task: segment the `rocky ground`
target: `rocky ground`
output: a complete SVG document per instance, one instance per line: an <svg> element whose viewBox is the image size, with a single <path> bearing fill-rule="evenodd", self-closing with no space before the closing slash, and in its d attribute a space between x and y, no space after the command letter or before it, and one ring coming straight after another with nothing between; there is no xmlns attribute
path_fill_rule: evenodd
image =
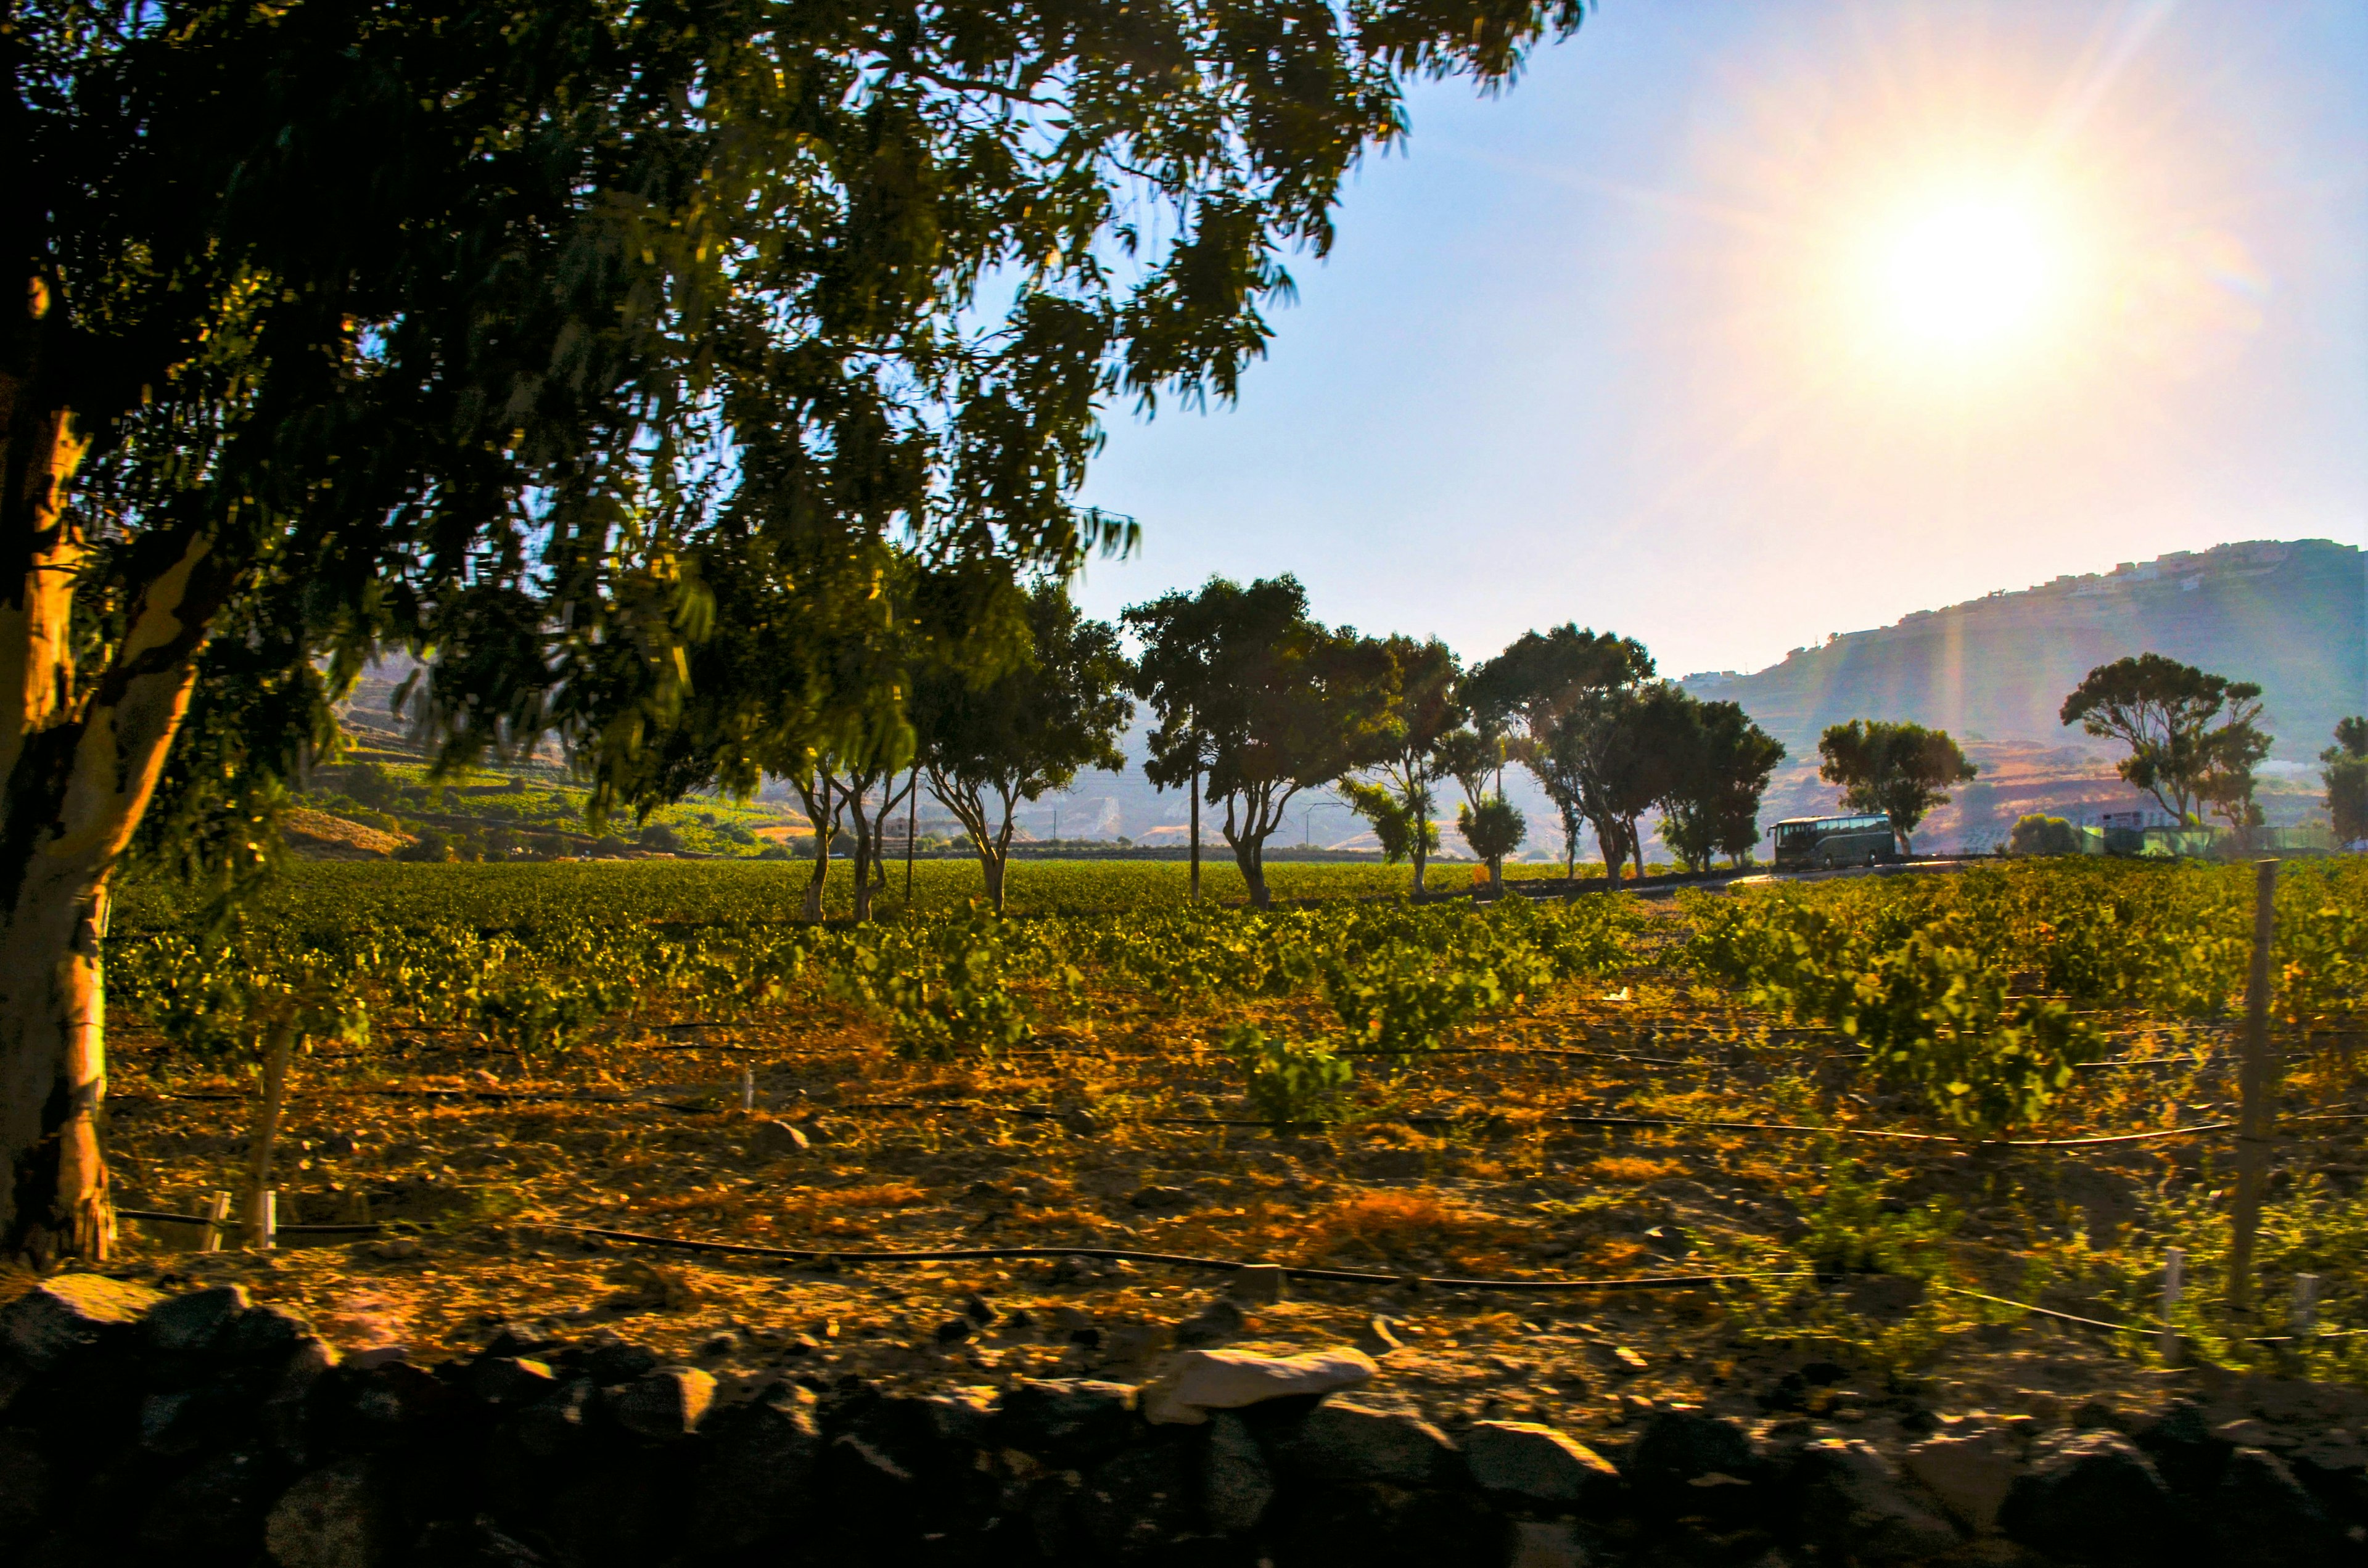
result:
<svg viewBox="0 0 2368 1568"><path fill-rule="evenodd" d="M1437 1423L1406 1407L1420 1353L1179 1351L1146 1386L1107 1377L980 1376L979 1349L951 1352L975 1378L922 1394L910 1378L867 1377L824 1338L752 1325L720 1331L685 1362L608 1331L558 1339L529 1324L498 1327L474 1354L423 1368L382 1350L343 1357L297 1315L222 1285L173 1294L87 1273L44 1280L0 1312L0 1544L13 1563L142 1562L333 1568L420 1564L973 1563L1409 1564L1531 1568L1679 1563L2257 1563L2307 1568L2368 1558L2368 1399L2346 1388L2202 1369L2162 1372L2139 1388L2079 1346L2029 1346L2024 1372L2081 1400L2042 1415L1937 1407L1952 1385L1871 1380L1838 1362L1807 1361L1708 1405L1626 1396L1616 1425L1582 1435L1491 1415ZM970 1301L973 1338L1025 1342L1016 1312ZM1071 1342L1048 1371L1111 1371L1100 1348ZM1236 1312L1216 1305L1195 1321L1226 1324Z"/></svg>

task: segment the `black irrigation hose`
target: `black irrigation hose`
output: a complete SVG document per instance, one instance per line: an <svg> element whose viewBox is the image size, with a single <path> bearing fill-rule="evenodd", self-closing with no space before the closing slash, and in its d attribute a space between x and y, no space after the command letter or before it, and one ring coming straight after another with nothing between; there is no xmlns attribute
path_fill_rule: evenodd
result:
<svg viewBox="0 0 2368 1568"><path fill-rule="evenodd" d="M587 1226L554 1224L544 1228L608 1239L700 1252L837 1264L897 1263L1076 1257L1152 1264L1230 1273L1259 1266L1235 1260L1115 1248L1042 1246L933 1249L908 1251L788 1248L696 1240ZM1497 1290L1522 1292L1674 1289L1768 1279L1814 1277L1814 1271L1636 1277L1586 1280L1540 1280L1491 1278L1429 1277L1283 1265L1276 1266L1286 1278L1416 1288Z"/></svg>

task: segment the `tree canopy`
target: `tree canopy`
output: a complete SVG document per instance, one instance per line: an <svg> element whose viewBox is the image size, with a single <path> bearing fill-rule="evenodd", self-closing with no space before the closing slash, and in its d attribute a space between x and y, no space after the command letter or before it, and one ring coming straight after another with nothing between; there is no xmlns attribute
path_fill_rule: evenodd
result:
<svg viewBox="0 0 2368 1568"><path fill-rule="evenodd" d="M1857 720L1827 727L1819 739L1822 779L1842 786L1841 802L1853 812L1886 814L1904 851L1910 847L1912 833L1932 808L1949 802L1952 786L1974 778L1978 772L1947 732L1908 722Z"/></svg>
<svg viewBox="0 0 2368 1568"><path fill-rule="evenodd" d="M426 661L414 709L459 760L556 734L612 810L747 776L861 730L882 756L902 719L893 682L839 690L819 657L781 694L741 691L723 663L695 681L693 653L735 608L793 668L812 629L841 633L893 603L875 591L899 549L937 568L985 558L1060 571L1126 530L1073 502L1106 403L1227 398L1270 335L1261 311L1291 287L1282 256L1326 251L1342 179L1369 148L1398 138L1409 74L1508 80L1534 42L1577 28L1583 4L1207 5L793 7L770 0L388 6L24 3L8 12L0 237L18 272L0 334L0 1061L16 1088L0 1106L0 1246L104 1256L111 1232L96 1126L104 1061L93 987L108 880L163 781L184 837L239 859L281 778L335 745L328 704L374 653L401 647Z"/></svg>
<svg viewBox="0 0 2368 1568"><path fill-rule="evenodd" d="M1489 733L1510 732L1510 754L1535 776L1562 819L1567 870L1574 868L1581 823L1593 825L1608 869L1617 869L1632 846L1629 827L1645 804L1625 811L1633 797L1619 787L1635 769L1634 708L1624 698L1655 675L1654 660L1639 642L1608 631L1600 633L1570 624L1524 634L1496 657L1473 671L1465 692L1477 723Z"/></svg>
<svg viewBox="0 0 2368 1568"><path fill-rule="evenodd" d="M1388 653L1381 642L1326 628L1309 616L1304 590L1294 577L1288 575L1242 585L1214 577L1195 594L1177 592L1124 611L1123 620L1143 643L1134 687L1159 721L1149 740L1145 776L1161 788L1188 785L1198 768L1207 802L1223 808L1221 829L1258 908L1269 903L1263 872L1263 850L1294 796L1378 761L1386 744Z"/></svg>
<svg viewBox="0 0 2368 1568"><path fill-rule="evenodd" d="M2339 722L2335 731L2335 744L2321 753L2322 770L2334 836L2340 842L2351 843L2368 838L2368 716L2352 716Z"/></svg>
<svg viewBox="0 0 2368 1568"><path fill-rule="evenodd" d="M913 709L921 760L933 795L963 824L979 858L990 903L1000 912L1016 805L1068 786L1084 767L1121 770L1125 761L1116 743L1134 711L1127 692L1133 673L1111 626L1082 616L1061 584L1046 582L1035 586L1027 604L1028 651L1013 667L982 681L973 668L942 662L924 668L917 680Z"/></svg>
<svg viewBox="0 0 2368 1568"><path fill-rule="evenodd" d="M1371 822L1387 860L1412 859L1414 892L1424 893L1427 859L1440 843L1436 827L1434 785L1452 772L1442 744L1463 724L1466 716L1461 697L1461 671L1455 654L1441 642L1393 635L1382 642L1386 684L1382 715L1372 743L1373 758L1361 777L1343 779L1339 790L1352 809Z"/></svg>
<svg viewBox="0 0 2368 1568"><path fill-rule="evenodd" d="M2234 681L2151 652L2095 667L2066 699L2058 715L2065 725L2078 723L2091 735L2121 741L2130 751L2116 767L2124 781L2151 796L2183 826L2199 821L2198 808L2208 803L2231 815L2232 825L2244 825L2251 803L2253 766L2267 754L2271 738L2260 730L2261 688L2256 684Z"/></svg>

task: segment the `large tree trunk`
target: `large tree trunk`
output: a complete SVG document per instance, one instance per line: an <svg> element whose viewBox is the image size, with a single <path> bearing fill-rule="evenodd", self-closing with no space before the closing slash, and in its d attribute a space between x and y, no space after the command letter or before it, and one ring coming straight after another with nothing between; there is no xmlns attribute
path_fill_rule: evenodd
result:
<svg viewBox="0 0 2368 1568"><path fill-rule="evenodd" d="M1247 886L1250 907L1263 911L1271 907L1271 897L1263 875L1263 838L1245 838L1233 845L1237 866Z"/></svg>
<svg viewBox="0 0 2368 1568"><path fill-rule="evenodd" d="M1189 830L1190 854L1189 901L1197 904L1201 897L1201 798L1200 771L1196 762L1190 778L1190 826Z"/></svg>
<svg viewBox="0 0 2368 1568"><path fill-rule="evenodd" d="M991 846L982 844L979 855L985 893L992 907L998 915L1006 911L1006 873L1008 866L1008 849L1000 846Z"/></svg>
<svg viewBox="0 0 2368 1568"><path fill-rule="evenodd" d="M71 653L71 607L85 551L63 510L63 490L85 449L68 412L42 391L51 379L40 353L47 295L36 286L29 317L18 322L0 362L0 448L6 459L0 489L0 1150L9 1172L0 1194L0 1252L45 1262L66 1255L101 1260L112 1250L114 1225L97 1122L105 1079L100 939L106 926L109 879L147 804L188 699L197 652L227 589L227 574L198 531L154 537L140 562L150 570L125 597L121 636L97 679L78 682Z"/></svg>
<svg viewBox="0 0 2368 1568"><path fill-rule="evenodd" d="M830 843L837 814L832 803L832 786L826 777L812 780L792 780L814 831L814 856L802 910L803 918L809 923L818 923L823 917L823 900L829 869Z"/></svg>
<svg viewBox="0 0 2368 1568"><path fill-rule="evenodd" d="M67 345L50 278L34 276L0 329L0 1151L8 1173L0 1188L0 1253L46 1262L65 1255L103 1260L113 1247L114 1224L97 1121L105 1078L100 951L111 875L146 806L188 702L197 653L234 575L197 528L160 529L129 551L119 634L97 679L78 679L73 654L72 605L87 551L65 508L67 488L87 448L64 393Z"/></svg>

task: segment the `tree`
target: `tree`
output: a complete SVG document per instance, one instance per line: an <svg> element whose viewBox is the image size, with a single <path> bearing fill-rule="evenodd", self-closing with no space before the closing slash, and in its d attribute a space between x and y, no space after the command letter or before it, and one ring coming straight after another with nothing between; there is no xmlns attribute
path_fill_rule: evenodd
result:
<svg viewBox="0 0 2368 1568"><path fill-rule="evenodd" d="M1541 633L1530 631L1473 673L1465 686L1466 699L1483 733L1510 731L1509 753L1531 771L1558 810L1564 831L1566 875L1574 874L1580 824L1593 825L1609 871L1613 877L1631 846L1628 826L1634 816L1615 809L1607 788L1624 740L1618 721L1622 695L1653 677L1655 663L1640 642L1611 633L1578 629L1574 622Z"/></svg>
<svg viewBox="0 0 2368 1568"><path fill-rule="evenodd" d="M1662 813L1660 835L1688 870L1707 871L1714 856L1723 854L1739 865L1759 841L1758 813L1771 773L1786 754L1783 745L1757 726L1737 704L1725 701L1703 703L1679 691L1682 719L1672 738L1675 755L1664 794L1656 801Z"/></svg>
<svg viewBox="0 0 2368 1568"><path fill-rule="evenodd" d="M2334 836L2341 844L2368 839L2368 717L2355 716L2340 721L2335 731L2336 744L2321 753L2322 770Z"/></svg>
<svg viewBox="0 0 2368 1568"><path fill-rule="evenodd" d="M2269 738L2257 728L2262 711L2260 686L2228 679L2150 652L2095 667L2063 702L2059 718L2064 725L2080 723L2089 734L2122 742L2131 753L2116 766L2120 778L2152 797L2183 826L2199 822L2198 808L2207 802L2241 817L2251 800L2250 767L2268 752Z"/></svg>
<svg viewBox="0 0 2368 1568"><path fill-rule="evenodd" d="M1 28L0 244L17 270L0 333L0 1249L105 1256L113 1233L97 1127L104 1076L97 963L110 879L152 808L223 878L254 871L266 786L334 748L330 704L375 651L406 646L431 661L416 698L454 763L556 733L596 784L596 806L639 806L653 778L746 774L814 741L693 690L687 654L712 628L711 567L790 550L811 571L806 608L865 605L896 535L939 560L990 554L1061 567L1109 535L1073 502L1105 397L1226 399L1269 335L1260 306L1290 288L1282 249L1327 250L1340 183L1368 146L1399 138L1406 73L1508 81L1535 40L1578 27L1580 0L1456 9L1387 1L1349 13L1167 0L1125 7L685 5L223 6L188 0L126 7L19 0ZM646 767L698 695L724 724Z"/></svg>
<svg viewBox="0 0 2368 1568"><path fill-rule="evenodd" d="M1412 859L1414 896L1424 895L1427 858L1438 846L1433 786L1450 773L1440 744L1467 717L1456 695L1460 671L1455 655L1441 642L1394 635L1382 644L1386 660L1385 712L1374 743L1379 756L1365 778L1343 779L1340 789L1351 808L1372 824L1387 862Z"/></svg>
<svg viewBox="0 0 2368 1568"><path fill-rule="evenodd" d="M1005 907L1005 878L1017 804L1067 787L1083 767L1121 770L1125 761L1116 744L1134 711L1125 691L1133 672L1121 653L1114 628L1081 616L1063 585L1045 581L1032 590L1027 608L1028 652L1017 665L985 682L961 668L939 665L925 669L916 684L915 717L930 791L965 827L980 862L988 900L998 913Z"/></svg>
<svg viewBox="0 0 2368 1568"><path fill-rule="evenodd" d="M1853 812L1885 813L1904 852L1909 852L1911 835L1930 810L1950 801L1949 788L1975 777L1978 771L1947 733L1909 722L1856 720L1828 727L1820 737L1821 778L1842 787L1841 802Z"/></svg>
<svg viewBox="0 0 2368 1568"><path fill-rule="evenodd" d="M2079 853L2080 845L2078 832L2067 819L2041 813L2029 813L2019 817L2010 833L2008 847L2012 854L2025 856L2061 856Z"/></svg>
<svg viewBox="0 0 2368 1568"><path fill-rule="evenodd" d="M1213 577L1196 594L1175 593L1124 611L1123 620L1144 645L1133 687L1160 721L1151 735L1144 774L1157 787L1188 784L1199 769L1206 802L1224 810L1221 829L1258 908L1271 904L1263 872L1263 850L1294 796L1378 761L1385 737L1388 657L1381 642L1329 630L1308 617L1304 590L1287 575L1242 585Z"/></svg>
<svg viewBox="0 0 2368 1568"><path fill-rule="evenodd" d="M1492 892L1503 892L1502 864L1505 858L1518 848L1527 835L1525 816L1500 794L1490 794L1459 807L1458 831L1476 856L1486 863Z"/></svg>

